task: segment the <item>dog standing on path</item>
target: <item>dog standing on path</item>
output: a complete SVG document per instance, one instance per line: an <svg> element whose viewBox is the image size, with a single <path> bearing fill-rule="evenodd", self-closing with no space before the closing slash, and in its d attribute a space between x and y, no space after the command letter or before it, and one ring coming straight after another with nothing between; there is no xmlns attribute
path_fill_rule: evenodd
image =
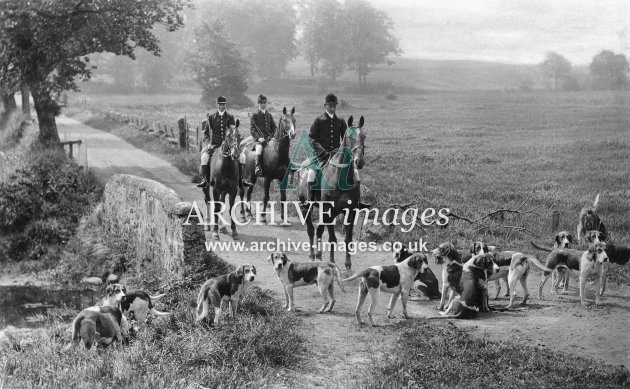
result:
<svg viewBox="0 0 630 389"><path fill-rule="evenodd" d="M285 303L284 308L290 311L294 311L294 305L293 288L303 286L317 284L319 290L324 302L318 312L331 312L335 303L333 282L335 278L341 289L345 292L341 279L340 271L334 263L318 261L304 262L291 262L285 254L281 252L275 252L268 257L268 261L272 264L276 272L278 279L283 283L285 294Z"/></svg>
<svg viewBox="0 0 630 389"><path fill-rule="evenodd" d="M399 296L401 300L404 318L409 319L406 306L409 292L413 285L415 276L419 272L424 272L428 267L428 261L426 255L418 253L395 265L378 266L374 266L359 272L352 276L341 281L346 282L362 277L359 286L358 303L355 312L359 326L363 324L361 317L361 309L368 294L370 295L371 303L367 313L371 327L375 326L373 319L373 312L378 300L379 291L392 294L387 310L387 317L392 318L392 312Z"/></svg>

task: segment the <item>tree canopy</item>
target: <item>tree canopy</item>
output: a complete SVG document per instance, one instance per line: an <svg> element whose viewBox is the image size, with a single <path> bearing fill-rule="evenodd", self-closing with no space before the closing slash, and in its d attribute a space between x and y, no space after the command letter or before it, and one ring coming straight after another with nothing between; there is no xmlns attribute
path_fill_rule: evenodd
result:
<svg viewBox="0 0 630 389"><path fill-rule="evenodd" d="M107 52L135 58L134 50L140 46L155 55L160 54L159 41L153 30L154 24L161 24L170 32L183 26L182 11L189 4L189 0L32 0L27 2L19 0L10 0L0 3L0 88L4 91L17 91L22 84L30 85L40 126L40 142L45 143L59 143L59 138L54 117L59 114L59 107L54 100L61 91L77 89L77 80L86 80L90 78L93 68L88 58L89 54Z"/></svg>
<svg viewBox="0 0 630 389"><path fill-rule="evenodd" d="M558 91L558 85L564 83L564 81L568 79L571 71L571 63L563 56L555 52L549 52L546 56L545 60L539 64L539 66L544 76L549 79L553 80L554 84L554 89Z"/></svg>
<svg viewBox="0 0 630 389"><path fill-rule="evenodd" d="M624 54L616 54L611 51L604 50L593 58L590 68L590 73L592 77L592 87L595 89L607 89L618 90L627 89L630 85L627 73L629 72L629 64Z"/></svg>

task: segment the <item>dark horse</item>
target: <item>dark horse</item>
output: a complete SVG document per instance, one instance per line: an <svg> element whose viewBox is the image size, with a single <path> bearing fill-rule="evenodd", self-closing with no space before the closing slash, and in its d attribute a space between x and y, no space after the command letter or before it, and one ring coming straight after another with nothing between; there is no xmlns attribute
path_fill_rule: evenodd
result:
<svg viewBox="0 0 630 389"><path fill-rule="evenodd" d="M305 216L310 245L310 259L322 259L321 243L324 227L328 227L329 242L335 242L330 251L330 262L334 262L334 250L337 240L334 229L334 222L336 217L341 214L347 215L347 222L345 222L345 235L346 253L345 266L347 270L351 271L351 257L349 248L352 236L356 212L359 208L360 194L360 187L355 179L354 168L363 169L364 162L365 140L366 136L362 129L364 122L364 117L360 118L359 127L352 127L353 117L351 116L348 121L348 126L340 148L334 151L322 169L321 175L326 183L332 187L314 191L313 201L331 202L333 204L322 203L319 211L324 224L317 225L317 239L318 247L316 256L314 250L314 226L311 218L313 205L308 202L310 189L308 188L306 168L302 170L299 175L298 194L299 199L302 204L302 212Z"/></svg>
<svg viewBox="0 0 630 389"><path fill-rule="evenodd" d="M263 149L261 161L262 175L264 182L263 213L266 209L270 198L270 187L273 180L277 180L281 181L284 177L290 165L289 151L290 143L290 139L294 138L296 133L295 126L294 107L289 114L284 106L283 114L279 119L277 128L273 137ZM255 184L258 177L254 174L255 154L252 150L253 140L251 136L242 140L242 145L244 150L245 160L243 171L251 172L250 181ZM240 188L239 195L241 198L241 216L245 220L245 208L248 214L252 218L251 206L246 206L244 198L244 188ZM254 186L250 186L247 190L246 197L246 202L251 205L251 197ZM283 187L280 191L281 203L286 202L286 191ZM262 213L261 222L266 223L266 214Z"/></svg>
<svg viewBox="0 0 630 389"><path fill-rule="evenodd" d="M220 208L217 209L217 203L221 203L226 206L232 216L232 209L235 204L238 187L239 173L238 169L239 145L240 136L238 132L239 120L237 120L235 126L230 126L226 132L224 140L220 147L214 153L210 161L210 173L207 179L212 189L212 197L208 188L203 189L206 203L208 218L212 217L212 222L214 223L213 238L218 239L218 216ZM232 239L238 239L235 222L230 215L232 235ZM226 195L229 195L231 205L227 207L226 199ZM211 212L210 201L214 201L214 212ZM220 232L227 233L224 225Z"/></svg>

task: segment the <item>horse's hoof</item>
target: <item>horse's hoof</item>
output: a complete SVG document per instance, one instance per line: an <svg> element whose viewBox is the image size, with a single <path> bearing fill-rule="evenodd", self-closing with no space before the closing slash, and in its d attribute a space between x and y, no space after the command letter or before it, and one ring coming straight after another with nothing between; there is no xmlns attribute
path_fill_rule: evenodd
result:
<svg viewBox="0 0 630 389"><path fill-rule="evenodd" d="M315 258L315 255L311 255L313 254L309 255L309 259L312 260L316 259Z"/></svg>
<svg viewBox="0 0 630 389"><path fill-rule="evenodd" d="M315 258L319 260L323 259L322 258L322 254L320 253L319 253L315 255Z"/></svg>
<svg viewBox="0 0 630 389"><path fill-rule="evenodd" d="M204 231L209 231L210 229L211 228L207 225L204 225L203 228Z"/></svg>
<svg viewBox="0 0 630 389"><path fill-rule="evenodd" d="M212 239L218 240L220 239L219 234L217 232L213 232L212 237L214 238Z"/></svg>
<svg viewBox="0 0 630 389"><path fill-rule="evenodd" d="M240 237L238 233L237 232L233 232L232 235L232 239L235 240L239 240Z"/></svg>
<svg viewBox="0 0 630 389"><path fill-rule="evenodd" d="M226 227L222 227L220 230L220 233L224 234L228 234L228 231Z"/></svg>
<svg viewBox="0 0 630 389"><path fill-rule="evenodd" d="M247 214L248 217L253 218L254 217L251 211L248 211Z"/></svg>

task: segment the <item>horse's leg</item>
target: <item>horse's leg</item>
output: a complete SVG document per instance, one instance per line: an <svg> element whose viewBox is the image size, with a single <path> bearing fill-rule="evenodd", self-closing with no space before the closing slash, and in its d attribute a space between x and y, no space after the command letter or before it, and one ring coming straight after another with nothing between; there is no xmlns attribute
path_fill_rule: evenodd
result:
<svg viewBox="0 0 630 389"><path fill-rule="evenodd" d="M333 224L329 224L331 225L327 225L329 238L330 248L330 262L334 263L335 262L334 257L337 246L337 240L335 232L335 225ZM328 220L327 223L331 223L334 219L335 218L331 218L331 220Z"/></svg>
<svg viewBox="0 0 630 389"><path fill-rule="evenodd" d="M263 207L262 222L267 225L266 212L267 207L270 197L270 190L271 182L274 180L270 177L265 177L264 180L264 188ZM272 222L274 221L274 217L272 214Z"/></svg>
<svg viewBox="0 0 630 389"><path fill-rule="evenodd" d="M220 200L219 200L222 205L222 210L227 209L228 209L226 202L226 197L227 193L225 192L220 195ZM225 225L222 225L220 229L220 232L226 234L228 233L227 229Z"/></svg>
<svg viewBox="0 0 630 389"><path fill-rule="evenodd" d="M351 256L350 251L351 253L350 247L352 243L353 239L353 229L354 225L353 222L354 218L348 221L351 223L345 225L345 238L344 240L346 248L346 254L345 263L346 271L349 273L351 270Z"/></svg>
<svg viewBox="0 0 630 389"><path fill-rule="evenodd" d="M241 221L246 221L245 208L245 203L244 198L245 192L245 188L244 186L240 186L238 190L238 194L241 201L240 205L241 205L240 209ZM232 199L232 203L235 203L234 199L233 201Z"/></svg>
<svg viewBox="0 0 630 389"><path fill-rule="evenodd" d="M239 238L238 234L236 230L236 224L234 218L232 218L232 212L236 202L236 194L237 190L235 188L231 193L229 197L230 198L230 202L228 210L229 210L229 215L231 223L231 227L232 235L233 240L237 240Z"/></svg>
<svg viewBox="0 0 630 389"><path fill-rule="evenodd" d="M281 207L281 220L282 224L286 223L289 221L288 220L284 220L284 207L289 205L286 204L286 189L280 189ZM288 215L287 214L287 219L288 219Z"/></svg>
<svg viewBox="0 0 630 389"><path fill-rule="evenodd" d="M307 228L307 233L309 237L309 259L315 259L314 242L314 237L315 233L312 218L312 208L307 205L301 205L301 211L303 215L305 215L306 226Z"/></svg>
<svg viewBox="0 0 630 389"><path fill-rule="evenodd" d="M214 239L219 239L218 229L219 231L218 222L219 224L218 212L216 208L217 204L217 201L219 197L219 193L217 191L213 186L212 189L212 193L213 195L211 200L214 208L211 213L212 215L212 219L214 224L212 230L213 230L213 234L212 235Z"/></svg>
<svg viewBox="0 0 630 389"><path fill-rule="evenodd" d="M316 233L316 240L317 248L316 259L321 260L322 258L322 238L324 230L326 226L323 224L317 226ZM319 211L321 212L321 208Z"/></svg>
<svg viewBox="0 0 630 389"><path fill-rule="evenodd" d="M247 207L247 213L249 217L253 218L253 215L251 211L251 199L254 188L254 186L252 186L247 189L246 197ZM255 175L251 182L256 185L257 180L258 179Z"/></svg>

